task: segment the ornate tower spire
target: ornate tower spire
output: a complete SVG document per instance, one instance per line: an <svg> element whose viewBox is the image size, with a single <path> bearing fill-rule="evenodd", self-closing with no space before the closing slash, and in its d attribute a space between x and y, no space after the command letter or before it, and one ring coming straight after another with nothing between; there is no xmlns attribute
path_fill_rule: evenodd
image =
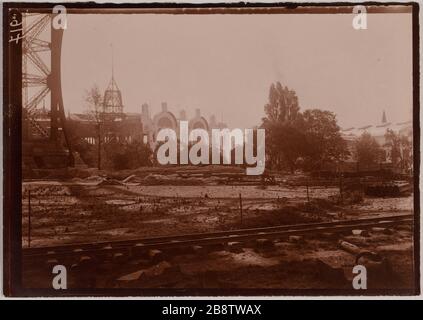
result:
<svg viewBox="0 0 423 320"><path fill-rule="evenodd" d="M115 80L114 75L114 64L113 49L113 45L111 45L112 49L112 55L111 76L111 80L104 94L103 105L103 109L104 113L108 113L121 114L123 113L123 108L122 95L120 90Z"/></svg>
<svg viewBox="0 0 423 320"><path fill-rule="evenodd" d="M111 65L112 71L111 69L112 73L112 81L114 78L114 55L113 46L113 42L111 45L112 64Z"/></svg>

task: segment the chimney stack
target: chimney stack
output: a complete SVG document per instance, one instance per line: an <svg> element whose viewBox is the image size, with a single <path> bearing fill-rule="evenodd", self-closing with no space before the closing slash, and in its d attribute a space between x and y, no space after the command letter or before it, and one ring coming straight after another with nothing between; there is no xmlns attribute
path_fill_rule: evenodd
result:
<svg viewBox="0 0 423 320"><path fill-rule="evenodd" d="M161 105L162 108L162 112L167 112L168 111L167 107L167 103L166 102L162 102Z"/></svg>
<svg viewBox="0 0 423 320"><path fill-rule="evenodd" d="M211 115L209 120L210 124L211 127L215 127L217 123L216 122L216 118L214 114L212 115Z"/></svg>
<svg viewBox="0 0 423 320"><path fill-rule="evenodd" d="M388 123L387 122L387 118L386 117L385 110L383 111L382 120L382 124Z"/></svg>
<svg viewBox="0 0 423 320"><path fill-rule="evenodd" d="M149 107L147 103L143 103L145 104L142 104L142 117L145 119L149 119L150 117L149 111Z"/></svg>

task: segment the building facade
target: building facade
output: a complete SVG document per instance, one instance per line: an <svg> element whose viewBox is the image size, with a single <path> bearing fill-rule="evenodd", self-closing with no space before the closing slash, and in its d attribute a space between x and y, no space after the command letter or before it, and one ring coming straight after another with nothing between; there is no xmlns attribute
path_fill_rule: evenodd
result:
<svg viewBox="0 0 423 320"><path fill-rule="evenodd" d="M143 127L143 141L149 144L152 149L154 150L157 144L157 134L162 129L173 129L179 136L179 121L188 121L188 125L189 131L196 129L203 129L209 132L213 129L222 129L227 127L226 123L216 121L216 117L213 115L207 120L201 113L200 109L196 109L193 117L189 119L188 118L185 110L181 110L178 117L172 112L168 110L167 103L163 102L161 106L161 111L151 117L149 106L148 104L143 104L141 116Z"/></svg>
<svg viewBox="0 0 423 320"><path fill-rule="evenodd" d="M383 151L381 165L389 166L392 162L391 148L387 145L386 134L389 129L396 134L407 139L412 145L413 137L413 126L412 121L396 122L388 122L385 112L383 112L381 123L375 124L370 124L362 126L346 128L341 130L342 137L347 143L350 155L346 162L354 163L355 141L365 133L370 134L377 142ZM400 150L402 153L404 150Z"/></svg>
<svg viewBox="0 0 423 320"><path fill-rule="evenodd" d="M123 103L122 94L112 74L112 78L102 98L102 105L97 112L78 113L68 114L68 124L74 136L82 139L88 143L93 145L98 143L99 136L101 136L102 142L106 143L111 141L124 142L130 143L134 141L141 141L150 146L153 151L156 147L157 143L157 135L160 130L166 128L173 129L179 136L179 121L188 121L189 131L200 128L209 132L215 128L223 129L227 127L225 123L216 121L216 117L213 114L208 121L201 113L200 109L196 109L193 117L188 118L185 110L181 110L178 116L169 110L166 102L161 103L161 110L154 115L151 115L149 104L144 103L141 107L141 113L129 113L125 112ZM101 135L99 132L101 126Z"/></svg>

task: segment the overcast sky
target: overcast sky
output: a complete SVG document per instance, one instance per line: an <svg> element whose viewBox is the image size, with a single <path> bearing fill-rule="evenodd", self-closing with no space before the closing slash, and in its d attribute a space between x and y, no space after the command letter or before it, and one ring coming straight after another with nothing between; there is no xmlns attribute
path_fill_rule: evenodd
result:
<svg viewBox="0 0 423 320"><path fill-rule="evenodd" d="M358 126L380 122L384 109L389 121L403 121L411 119L412 101L412 33L411 14L397 14L368 14L368 30L355 30L352 26L353 15L343 14L312 15L308 14L224 15L155 15L149 14L69 15L67 26L63 39L62 72L62 83L65 108L73 112L82 112L84 108L84 91L96 83L103 92L111 77L111 46L113 42L115 78L122 92L125 112L140 112L142 103L149 103L153 114L160 110L160 102L166 101L170 110L178 115L181 108L187 109L188 116L193 116L195 108L200 108L206 117L213 113L224 120L230 127L248 127L259 124L267 98L270 84L276 80L297 92L301 109L318 108L334 111L341 127Z"/></svg>

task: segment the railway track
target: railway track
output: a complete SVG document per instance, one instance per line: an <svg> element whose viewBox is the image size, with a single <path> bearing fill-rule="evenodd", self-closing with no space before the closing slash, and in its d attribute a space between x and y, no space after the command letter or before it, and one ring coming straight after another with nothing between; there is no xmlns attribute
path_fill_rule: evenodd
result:
<svg viewBox="0 0 423 320"><path fill-rule="evenodd" d="M410 214L370 218L366 218L350 220L289 225L248 229L244 229L225 231L179 235L159 237L90 243L84 243L44 247L24 248L23 253L24 259L51 257L78 256L86 255L90 256L128 253L133 254L139 252L145 252L152 249L172 249L180 247L206 246L220 244L226 244L229 242L246 242L261 239L266 239L273 240L293 235L303 235L319 233L338 233L352 230L353 229L367 229L372 227L393 226L405 223L412 223L414 215Z"/></svg>

